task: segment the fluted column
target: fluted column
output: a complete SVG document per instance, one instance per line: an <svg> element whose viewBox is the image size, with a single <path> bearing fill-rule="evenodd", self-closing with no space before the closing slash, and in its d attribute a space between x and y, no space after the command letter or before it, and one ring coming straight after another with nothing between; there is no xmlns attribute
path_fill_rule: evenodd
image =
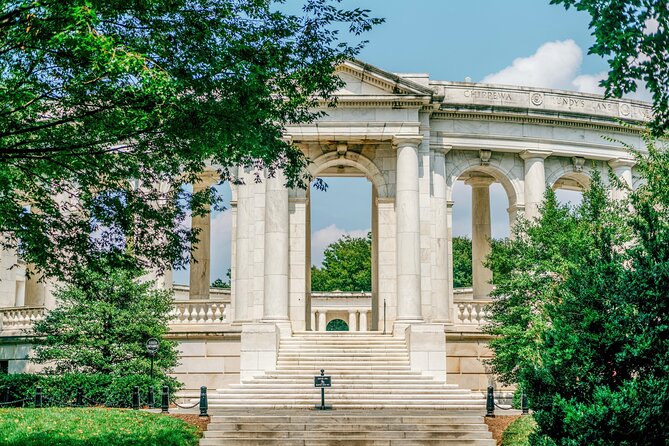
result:
<svg viewBox="0 0 669 446"><path fill-rule="evenodd" d="M449 271L451 262L449 258L448 245L448 203L446 195L446 172L445 155L449 150L439 149L434 153L433 177L433 210L435 230L434 240L435 262L433 273L432 300L434 308L436 322L445 322L449 320L449 310L448 300L449 292L452 286L448 279Z"/></svg>
<svg viewBox="0 0 669 446"><path fill-rule="evenodd" d="M250 263L252 254L251 247L251 228L253 221L253 206L252 195L250 189L253 182L252 174L242 167L239 167L238 178L244 183L237 186L236 236L235 263L235 275L234 279L235 283L234 297L235 301L235 322L243 322L249 320L249 305L251 289L250 276Z"/></svg>
<svg viewBox="0 0 669 446"><path fill-rule="evenodd" d="M209 205L205 206L207 211L204 215L192 217L192 229L199 229L198 238L199 240L191 252L189 298L192 300L209 299L210 281L210 258L211 229ZM197 193L207 189L211 186L208 181L203 179L199 182L193 184L193 193Z"/></svg>
<svg viewBox="0 0 669 446"><path fill-rule="evenodd" d="M397 150L396 185L396 203L397 279L397 322L418 322L423 320L421 304L420 234L419 191L419 165L417 149L422 139L420 135L410 136L399 135L394 137L393 142Z"/></svg>
<svg viewBox="0 0 669 446"><path fill-rule="evenodd" d="M263 321L288 321L288 310L289 230L288 190L285 186L285 177L281 171L277 171L274 177L266 179L265 206L264 281Z"/></svg>
<svg viewBox="0 0 669 446"><path fill-rule="evenodd" d="M491 176L471 176L464 182L472 187L472 282L474 299L487 299L492 288L491 282L492 278L492 271L483 265L490 252L491 224L490 207L490 199L489 186L495 181Z"/></svg>
<svg viewBox="0 0 669 446"><path fill-rule="evenodd" d="M609 165L618 179L625 185L631 189L633 180L632 175L632 168L635 164L634 159L624 158L620 158L609 161ZM629 192L623 189L613 189L611 192L611 198L616 199L625 199L628 195Z"/></svg>
<svg viewBox="0 0 669 446"><path fill-rule="evenodd" d="M552 153L546 151L528 150L519 154L524 161L525 167L524 183L525 213L525 218L530 220L539 216L539 210L546 188L544 160Z"/></svg>

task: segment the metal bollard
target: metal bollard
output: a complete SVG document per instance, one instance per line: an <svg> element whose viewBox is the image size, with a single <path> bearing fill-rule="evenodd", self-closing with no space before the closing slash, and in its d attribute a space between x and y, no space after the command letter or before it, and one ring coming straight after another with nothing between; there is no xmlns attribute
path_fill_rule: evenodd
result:
<svg viewBox="0 0 669 446"><path fill-rule="evenodd" d="M522 414L525 415L529 414L529 410L528 403L527 395L523 390L521 398L521 406Z"/></svg>
<svg viewBox="0 0 669 446"><path fill-rule="evenodd" d="M42 408L43 406L43 400L42 389L41 387L37 387L35 393L35 407L38 408Z"/></svg>
<svg viewBox="0 0 669 446"><path fill-rule="evenodd" d="M495 417L494 410L494 390L492 386L487 387L486 408L486 415L484 416L493 418Z"/></svg>
<svg viewBox="0 0 669 446"><path fill-rule="evenodd" d="M154 389L151 385L148 390L147 401L149 408L154 408L155 404Z"/></svg>
<svg viewBox="0 0 669 446"><path fill-rule="evenodd" d="M169 407L169 387L167 386L163 386L162 391L161 408L161 412L164 413L168 413Z"/></svg>
<svg viewBox="0 0 669 446"><path fill-rule="evenodd" d="M135 410L139 410L139 386L135 386L133 387L132 398L132 409Z"/></svg>
<svg viewBox="0 0 669 446"><path fill-rule="evenodd" d="M201 386L200 391L200 397L199 408L200 412L199 416L202 417L208 417L208 406L207 391L207 387L205 386Z"/></svg>
<svg viewBox="0 0 669 446"><path fill-rule="evenodd" d="M77 389L75 405L78 407L82 407L83 405L83 391L82 387L78 387Z"/></svg>

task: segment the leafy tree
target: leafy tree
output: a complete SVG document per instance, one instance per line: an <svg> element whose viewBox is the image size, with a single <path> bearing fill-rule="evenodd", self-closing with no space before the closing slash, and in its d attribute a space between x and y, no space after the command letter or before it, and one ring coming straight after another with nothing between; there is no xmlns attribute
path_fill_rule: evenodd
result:
<svg viewBox="0 0 669 446"><path fill-rule="evenodd" d="M351 292L368 291L372 290L371 277L371 232L365 237L353 237L346 235L328 246L324 253L323 268L312 266L311 271L311 291L347 291Z"/></svg>
<svg viewBox="0 0 669 446"><path fill-rule="evenodd" d="M217 278L214 282L211 283L211 287L215 288L230 289L231 287L231 270L229 267L226 273L227 280L225 283L221 278Z"/></svg>
<svg viewBox="0 0 669 446"><path fill-rule="evenodd" d="M456 288L472 287L472 241L467 237L453 237L452 240L453 264L453 286Z"/></svg>
<svg viewBox="0 0 669 446"><path fill-rule="evenodd" d="M669 52L669 11L666 0L551 0L550 4L563 4L567 9L573 5L577 10L588 12L593 17L589 25L596 40L588 52L607 58L610 69L608 77L601 82L601 86L605 87L607 95L617 97L637 90L639 81L643 81L647 89L652 93L655 117L650 127L656 136L660 136L669 130Z"/></svg>
<svg viewBox="0 0 669 446"><path fill-rule="evenodd" d="M546 193L540 218L532 222L520 222L515 231L515 238L494 245L488 264L498 271L489 333L495 336L490 345L495 354L489 365L504 383L519 383L527 392L539 430L530 438L533 445L666 445L667 413L669 406L669 280L669 220L667 183L669 176L669 158L665 151L655 151L651 143L650 156L639 156L640 170L649 182L631 195L636 212L629 214L626 202L610 201L599 177L595 174L589 191L585 192L582 204L575 208L560 205L550 188Z"/></svg>
<svg viewBox="0 0 669 446"><path fill-rule="evenodd" d="M195 181L208 162L221 166L221 180L234 180L230 166L243 165L272 172L282 167L289 186L303 185L306 159L298 149L281 140L283 124L309 122L321 115L312 111L318 97L328 100L343 82L332 73L336 64L357 54L362 45L340 40L339 29L358 35L380 22L362 9L338 9L339 0L305 0L302 15L291 14L273 0L164 0L140 1L79 0L1 0L0 5L0 199L0 247L19 250L22 257L49 275L65 280L77 264L96 265L101 256L121 267L181 267L188 261L187 248L198 236L182 224L190 207L194 215L202 215L206 204L218 202L211 189L189 195L181 186Z"/></svg>
<svg viewBox="0 0 669 446"><path fill-rule="evenodd" d="M47 365L47 372L58 373L78 372L90 374L110 374L116 376L149 375L150 361L145 345L148 339L155 338L161 343L155 357L155 376L162 377L177 364L176 342L163 339L168 330L169 315L173 299L171 292L155 289L153 283L140 281L140 272L107 268L104 274L96 270L84 269L79 271L74 282L59 289L55 294L59 306L47 313L45 319L34 324L34 332L39 342L35 349L33 361Z"/></svg>

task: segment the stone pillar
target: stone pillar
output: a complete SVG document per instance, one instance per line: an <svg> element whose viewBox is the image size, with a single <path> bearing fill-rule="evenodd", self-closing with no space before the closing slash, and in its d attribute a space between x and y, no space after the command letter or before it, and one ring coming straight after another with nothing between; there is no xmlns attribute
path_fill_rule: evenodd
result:
<svg viewBox="0 0 669 446"><path fill-rule="evenodd" d="M316 313L315 311L311 311L310 324L310 328L308 328L312 331L315 331L316 329Z"/></svg>
<svg viewBox="0 0 669 446"><path fill-rule="evenodd" d="M252 174L247 172L245 168L240 166L238 172L238 178L245 184L238 184L237 189L236 224L235 239L235 268L234 279L235 285L234 294L235 322L245 322L249 320L250 286L250 265L252 253L251 249L252 243L251 234L251 230L253 222L253 204L251 191L250 189L253 182Z"/></svg>
<svg viewBox="0 0 669 446"><path fill-rule="evenodd" d="M435 231L434 236L434 246L435 260L433 270L432 302L434 307L434 321L445 322L450 320L448 298L449 293L453 284L448 280L451 263L448 247L449 242L448 229L448 201L446 195L446 172L445 155L448 150L438 149L434 155L433 175L432 179L433 185L433 210Z"/></svg>
<svg viewBox="0 0 669 446"><path fill-rule="evenodd" d="M619 159L610 160L608 163L616 177L625 185L632 189L632 168L636 162L632 159L626 158L617 158ZM611 198L618 200L627 198L629 192L623 189L613 189L611 192Z"/></svg>
<svg viewBox="0 0 669 446"><path fill-rule="evenodd" d="M367 312L363 310L363 311L360 312L359 317L359 324L358 331L362 332L366 332L367 330Z"/></svg>
<svg viewBox="0 0 669 446"><path fill-rule="evenodd" d="M453 259L453 244L452 239L453 231L452 210L454 202L450 200L446 202L447 207L446 211L447 227L448 232L447 235L447 256L449 261L449 265L447 269L447 281L448 285L446 306L448 310L448 323L453 323L454 292Z"/></svg>
<svg viewBox="0 0 669 446"><path fill-rule="evenodd" d="M375 331L379 330L379 254L378 256L379 248L378 201L378 193L374 184L372 184L372 200L371 229L372 237L371 252L372 288L371 307L372 317L372 330Z"/></svg>
<svg viewBox="0 0 669 446"><path fill-rule="evenodd" d="M289 219L288 190L285 186L285 177L281 171L277 171L274 178L266 178L265 206L264 283L263 306L263 321L272 322L288 321L289 247Z"/></svg>
<svg viewBox="0 0 669 446"><path fill-rule="evenodd" d="M473 293L474 299L487 299L492 288L491 282L492 278L492 271L483 265L490 252L491 225L490 206L490 198L489 187L494 181L493 177L480 175L472 175L464 183L472 187L472 277Z"/></svg>
<svg viewBox="0 0 669 446"><path fill-rule="evenodd" d="M356 316L357 316L355 311L349 311L348 320L349 331L359 331L357 330L356 329Z"/></svg>
<svg viewBox="0 0 669 446"><path fill-rule="evenodd" d="M197 243L191 252L190 274L189 299L194 300L209 299L210 281L210 259L211 225L210 218L209 207L207 204L207 213L202 216L192 216L192 229L200 229ZM193 184L193 193L200 192L210 187L209 182L201 178L201 181Z"/></svg>
<svg viewBox="0 0 669 446"><path fill-rule="evenodd" d="M24 292L24 305L28 307L40 307L45 305L47 292L47 286L41 274L36 271L35 267L31 264L26 266L28 274L29 272L30 277L26 276Z"/></svg>
<svg viewBox="0 0 669 446"><path fill-rule="evenodd" d="M421 267L420 244L419 180L419 167L417 149L422 139L420 135L410 136L396 135L392 141L397 150L396 185L396 229L397 251L396 259L397 265L397 321L403 323L419 322L423 321L421 301Z"/></svg>
<svg viewBox="0 0 669 446"><path fill-rule="evenodd" d="M520 156L524 161L525 167L524 181L525 217L530 220L539 216L539 207L543 199L546 188L544 160L552 153L546 151L528 150L521 153Z"/></svg>
<svg viewBox="0 0 669 446"><path fill-rule="evenodd" d="M318 331L326 331L326 323L327 325L326 316L326 312L322 311L318 311Z"/></svg>

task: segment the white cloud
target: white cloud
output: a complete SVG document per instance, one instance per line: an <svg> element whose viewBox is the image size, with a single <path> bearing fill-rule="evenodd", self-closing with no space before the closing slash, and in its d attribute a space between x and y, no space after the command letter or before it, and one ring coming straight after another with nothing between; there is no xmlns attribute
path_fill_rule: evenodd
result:
<svg viewBox="0 0 669 446"><path fill-rule="evenodd" d="M580 75L575 78L572 82L573 86L576 87L576 91L585 93L589 93L604 94L604 87L599 86L599 82L606 77L607 73L605 72L601 72L593 75Z"/></svg>
<svg viewBox="0 0 669 446"><path fill-rule="evenodd" d="M582 50L572 39L544 43L534 54L528 57L521 57L514 60L511 65L495 73L486 76L481 82L485 83L492 83L531 86L559 89L569 89L573 80L581 65L582 59Z"/></svg>
<svg viewBox="0 0 669 446"><path fill-rule="evenodd" d="M598 83L608 75L606 71L593 74L578 74L581 67L583 56L583 51L573 40L569 39L564 41L547 42L540 46L532 56L517 58L507 67L495 73L490 74L483 78L481 82L568 90L585 93L604 94L604 90ZM625 95L625 98L652 102L652 96L641 83L637 92ZM657 29L657 24L650 21L645 24L650 32Z"/></svg>
<svg viewBox="0 0 669 446"><path fill-rule="evenodd" d="M334 223L312 233L311 242L311 264L321 268L323 259L323 254L328 245L335 242L343 236L348 235L352 237L365 237L370 230L369 228L365 229L356 229L348 231L337 227Z"/></svg>

